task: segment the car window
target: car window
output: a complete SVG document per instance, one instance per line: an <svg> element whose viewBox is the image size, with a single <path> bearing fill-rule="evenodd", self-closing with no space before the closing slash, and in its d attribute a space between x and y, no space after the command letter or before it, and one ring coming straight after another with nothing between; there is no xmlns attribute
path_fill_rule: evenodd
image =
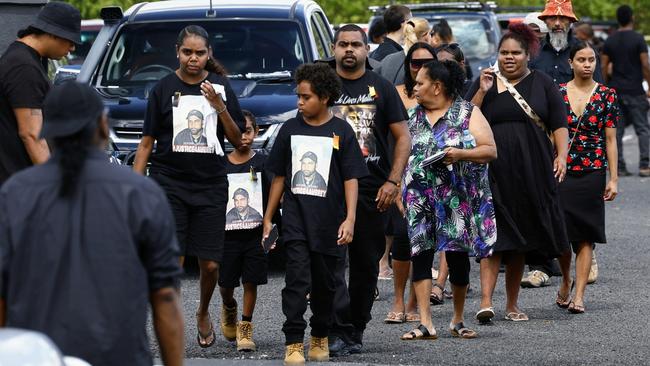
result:
<svg viewBox="0 0 650 366"><path fill-rule="evenodd" d="M312 31L314 35L315 42L319 58L322 59L326 58L327 56L326 48L326 44L323 40L320 33L318 25L316 24L315 17L311 17L311 25Z"/></svg>
<svg viewBox="0 0 650 366"><path fill-rule="evenodd" d="M82 64L96 38L99 33L99 30L90 30L88 31L81 31L80 36L81 40L81 44L75 46L75 50L69 53L68 59L71 64Z"/></svg>
<svg viewBox="0 0 650 366"><path fill-rule="evenodd" d="M315 12L313 16L316 20L317 24L318 24L322 34L326 52L328 56L332 54L330 45L333 43L333 39L330 28L327 24L324 19L324 15L320 12Z"/></svg>
<svg viewBox="0 0 650 366"><path fill-rule="evenodd" d="M445 18L450 26L457 43L461 46L465 57L473 59L482 59L489 58L495 55L497 51L497 40L491 28L487 18L479 16L446 16ZM441 19L437 18L430 21L431 25L435 24Z"/></svg>
<svg viewBox="0 0 650 366"><path fill-rule="evenodd" d="M305 50L297 23L292 21L266 21L247 20L243 21L214 21L192 22L205 28L209 34L214 56L225 68L230 76L243 77L252 73L263 74L281 71L292 71L307 60ZM175 48L177 36L187 22L164 22L159 23L135 23L124 26L118 33L100 72L99 86L107 87L125 87L143 85L160 79L178 67Z"/></svg>

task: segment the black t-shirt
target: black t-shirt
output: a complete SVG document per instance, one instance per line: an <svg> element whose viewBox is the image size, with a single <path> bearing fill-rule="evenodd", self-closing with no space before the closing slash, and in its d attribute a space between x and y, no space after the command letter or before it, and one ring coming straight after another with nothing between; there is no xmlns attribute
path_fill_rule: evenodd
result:
<svg viewBox="0 0 650 366"><path fill-rule="evenodd" d="M632 30L623 30L615 33L606 40L603 50L603 54L607 55L613 64L613 71L609 86L615 89L618 94L635 95L643 95L644 91L642 84L643 78L642 67L640 57L641 53L648 53L647 46L642 35Z"/></svg>
<svg viewBox="0 0 650 366"><path fill-rule="evenodd" d="M151 172L165 175L179 180L209 183L226 175L224 158L213 152L185 152L173 151L173 144L179 142L174 140L173 100L177 92L182 96L201 96L200 83L190 85L181 80L174 72L162 79L152 90L149 97L144 123L143 136L151 136L156 139L156 147L151 157ZM213 84L223 85L225 89L227 110L232 118L243 132L245 125L245 120L240 108L239 103L226 77L210 73L206 79ZM224 144L224 133L220 118L219 120L216 137L223 150ZM181 130L175 137L180 138L186 134L187 130ZM201 137L198 141L204 145L206 140ZM202 118L206 113L199 113Z"/></svg>
<svg viewBox="0 0 650 366"><path fill-rule="evenodd" d="M348 122L353 129L366 161L370 174L359 181L359 194L375 195L380 187L385 183L390 173L393 152L390 148L389 142L392 135L389 128L390 124L408 120L408 115L394 86L384 78L372 71L366 71L361 78L354 80L342 79L342 93L332 110L336 116Z"/></svg>
<svg viewBox="0 0 650 366"><path fill-rule="evenodd" d="M340 257L345 254L345 247L337 245L338 228L346 217L344 181L365 176L368 172L353 130L345 121L335 117L321 126L310 126L299 116L284 123L277 136L267 163L267 169L277 176L285 176L285 183L282 221L284 241L303 240L308 242L311 250L321 253ZM321 186L324 180L325 187Z"/></svg>
<svg viewBox="0 0 650 366"><path fill-rule="evenodd" d="M249 176L260 174L261 178L262 192L262 211L257 212L251 211L250 213L251 217L259 215L263 217L266 206L270 184L272 180L272 176L265 168L267 156L261 153L256 153L251 159L246 162L239 164L235 164L230 161L227 156L224 157L226 168L226 173L228 174L230 183L232 174L245 174ZM252 229L232 230L225 231L225 242L246 242L258 239L261 243L262 233L262 226L261 225ZM227 198L232 201L232 195ZM226 214L231 214L231 210Z"/></svg>
<svg viewBox="0 0 650 366"><path fill-rule="evenodd" d="M0 58L0 185L14 173L33 164L18 134L18 125L13 109L22 108L41 109L43 101L50 87L46 69L42 58L34 49L19 41L14 41Z"/></svg>

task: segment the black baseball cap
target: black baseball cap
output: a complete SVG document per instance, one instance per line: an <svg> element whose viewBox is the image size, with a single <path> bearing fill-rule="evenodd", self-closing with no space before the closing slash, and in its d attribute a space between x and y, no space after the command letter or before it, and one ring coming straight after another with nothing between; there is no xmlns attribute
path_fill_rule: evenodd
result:
<svg viewBox="0 0 650 366"><path fill-rule="evenodd" d="M305 153L304 153L301 158L300 160L301 162L305 159L310 159L315 162L317 162L317 158L318 159L316 154L310 151L309 151Z"/></svg>
<svg viewBox="0 0 650 366"><path fill-rule="evenodd" d="M86 84L84 84L74 81L69 81L53 87L47 95L43 104L43 126L41 132L41 138L50 138L70 136L80 131L91 123L96 123L104 111L104 106L102 100L94 89Z"/></svg>
<svg viewBox="0 0 650 366"><path fill-rule="evenodd" d="M61 2L48 2L41 10L38 14L35 22L30 26L32 27L61 38L66 39L78 45L81 44L81 15L78 9L69 4Z"/></svg>

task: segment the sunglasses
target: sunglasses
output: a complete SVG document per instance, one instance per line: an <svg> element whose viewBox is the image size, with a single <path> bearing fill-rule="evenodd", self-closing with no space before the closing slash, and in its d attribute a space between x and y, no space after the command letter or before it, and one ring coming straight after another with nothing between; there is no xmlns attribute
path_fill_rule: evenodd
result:
<svg viewBox="0 0 650 366"><path fill-rule="evenodd" d="M410 64L411 68L415 69L419 69L425 64L437 60L434 58L426 58L422 59L412 59L410 62Z"/></svg>

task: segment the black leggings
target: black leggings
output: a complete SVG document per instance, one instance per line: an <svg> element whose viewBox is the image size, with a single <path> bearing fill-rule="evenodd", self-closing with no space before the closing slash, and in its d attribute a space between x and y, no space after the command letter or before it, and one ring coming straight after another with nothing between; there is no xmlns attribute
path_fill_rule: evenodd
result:
<svg viewBox="0 0 650 366"><path fill-rule="evenodd" d="M449 280L453 285L460 286L465 286L469 284L470 261L467 252L446 251L445 254L449 270ZM430 249L420 253L417 255L411 258L413 269L412 280L414 282L427 279L431 279L431 267L433 263L434 254L434 250Z"/></svg>

